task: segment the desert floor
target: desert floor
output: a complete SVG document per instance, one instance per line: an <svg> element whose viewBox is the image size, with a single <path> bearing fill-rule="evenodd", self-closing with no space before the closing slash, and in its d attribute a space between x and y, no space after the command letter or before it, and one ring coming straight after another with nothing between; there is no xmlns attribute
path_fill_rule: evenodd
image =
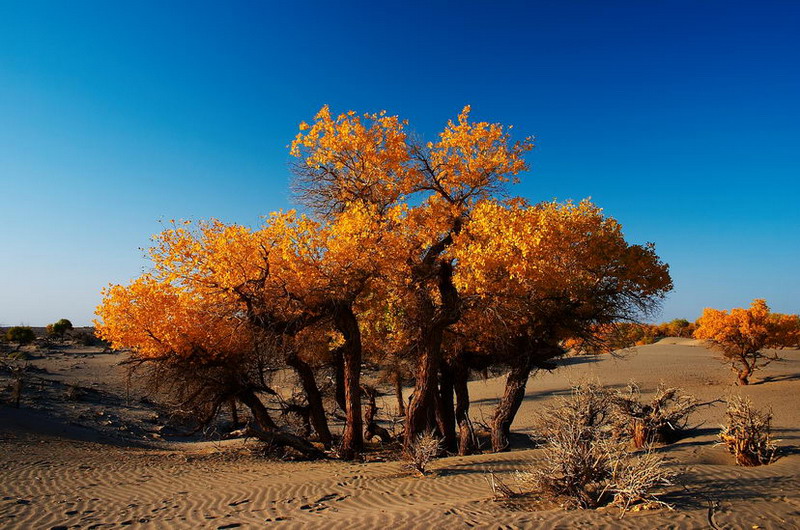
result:
<svg viewBox="0 0 800 530"><path fill-rule="evenodd" d="M620 520L618 510L562 510L528 501L495 501L485 478L490 469L513 485L514 472L536 464L542 449L516 449L508 453L442 458L431 464L433 474L423 478L413 475L398 461L351 463L337 461L281 462L258 456L254 441L191 441L169 438L159 426L159 414L128 385L118 356L84 348L60 348L30 360L50 383L31 381L25 389L20 410L0 403L0 528L255 528L264 526L338 528L467 528L579 528L800 528L800 351L783 351L784 362L774 363L758 374L749 387L734 387L734 374L710 351L690 339L666 339L621 358L610 356L567 357L557 371L534 374L512 430L533 435L537 414L569 391L571 383L589 379L620 388L634 379L647 394L661 382L680 386L708 404L691 418L692 430L679 442L659 449L681 473L678 484L667 488L664 498L675 508L629 513ZM724 404L717 401L733 393L750 396L758 406L771 407L782 456L772 465L756 468L737 468L724 448L715 444L719 425L723 422ZM471 381L472 415L477 421L491 416L492 407L503 390L504 378ZM0 378L0 391L10 380L7 374ZM0 401L9 401L6 389Z"/></svg>

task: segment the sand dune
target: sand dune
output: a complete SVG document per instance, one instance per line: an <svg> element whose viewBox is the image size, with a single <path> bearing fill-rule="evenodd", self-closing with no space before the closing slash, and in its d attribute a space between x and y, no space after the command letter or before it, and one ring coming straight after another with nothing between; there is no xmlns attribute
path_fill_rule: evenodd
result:
<svg viewBox="0 0 800 530"><path fill-rule="evenodd" d="M800 436L800 351L782 352L787 361L769 366L748 388L733 387L734 375L700 344L686 339L667 339L622 357L591 356L566 359L559 370L534 375L514 427L515 433L534 433L535 420L541 409L567 393L572 382L593 378L607 385L623 386L634 378L646 393L653 391L660 381L681 386L709 404L693 416L694 429L680 442L660 449L682 473L679 485L670 488L665 498L676 508L626 514L621 520L616 510L596 511L545 509L530 502L494 502L484 476L489 469L513 483L513 471L535 464L542 450L525 448L507 453L444 458L432 463L433 475L421 479L409 473L401 462L276 462L254 455L253 442L158 442L156 447L132 447L128 441L146 433L148 411L141 407L129 417L96 422L97 429L79 426L72 415L28 402L21 410L0 406L0 528L100 528L123 527L160 528L253 528L265 526L335 528L460 528L471 527L494 528L710 528L709 517L720 528L800 528L800 457L796 450ZM745 469L734 466L731 457L714 441L725 408L717 400L735 391L751 397L757 405L772 407L784 455L771 466ZM48 370L68 383L72 377L98 381L98 393L123 383L115 358L85 352L87 357L68 356L50 360ZM470 382L474 418L489 417L503 386L503 378ZM113 434L124 426L123 438Z"/></svg>

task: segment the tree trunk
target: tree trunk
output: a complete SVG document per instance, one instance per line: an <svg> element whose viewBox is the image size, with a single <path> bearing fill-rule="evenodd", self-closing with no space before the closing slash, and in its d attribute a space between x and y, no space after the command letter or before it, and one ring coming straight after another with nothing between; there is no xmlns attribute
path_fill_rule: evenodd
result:
<svg viewBox="0 0 800 530"><path fill-rule="evenodd" d="M744 360L743 367L738 372L738 385L745 386L749 385L749 377L752 373L752 369L750 365Z"/></svg>
<svg viewBox="0 0 800 530"><path fill-rule="evenodd" d="M444 330L459 320L461 314L459 295L452 281L453 267L448 260L440 260L436 272L436 276L441 302L439 307L435 308L429 294L421 284L419 294L422 315L429 314L427 324L423 326L419 346L421 352L416 373L416 381L413 399L407 409L404 442L404 448L408 451L416 436L430 427L428 419L431 409L436 413L437 399L437 378L441 362L441 347Z"/></svg>
<svg viewBox="0 0 800 530"><path fill-rule="evenodd" d="M265 430L273 430L278 429L278 427L271 418L268 411L261 401L252 390L242 390L236 396L251 412L256 423L259 427Z"/></svg>
<svg viewBox="0 0 800 530"><path fill-rule="evenodd" d="M374 436L379 436L382 442L387 443L392 441L391 434L384 428L377 424L375 419L378 409L376 402L377 392L373 387L365 385L362 388L364 393L367 398L367 404L364 419L365 429L364 434L366 441L371 441Z"/></svg>
<svg viewBox="0 0 800 530"><path fill-rule="evenodd" d="M347 303L339 303L334 310L334 322L338 330L343 334L345 341L343 346L344 368L344 378L346 423L342 438L341 451L341 458L348 460L352 459L363 450L363 444L360 376L362 349L360 330L351 305Z"/></svg>
<svg viewBox="0 0 800 530"><path fill-rule="evenodd" d="M469 395L467 382L469 370L464 365L459 358L454 365L453 372L454 389L456 397L455 419L457 423L459 431L459 436L458 451L459 455L467 455L472 453L474 449L473 436L473 431L469 416Z"/></svg>
<svg viewBox="0 0 800 530"><path fill-rule="evenodd" d="M400 375L399 371L394 374L394 379L395 395L397 400L398 410L398 415L403 416L405 415L405 406L403 394L403 382L401 374Z"/></svg>
<svg viewBox="0 0 800 530"><path fill-rule="evenodd" d="M508 374L504 394L496 409L492 424L492 448L494 452L507 451L509 447L510 428L514 418L524 398L526 385L532 369L529 352L519 358Z"/></svg>
<svg viewBox="0 0 800 530"><path fill-rule="evenodd" d="M15 408L19 409L24 385L22 372L20 368L16 368L17 372L13 381L12 386L12 399L14 403Z"/></svg>
<svg viewBox="0 0 800 530"><path fill-rule="evenodd" d="M404 436L404 447L407 451L418 435L431 428L429 415L435 403L434 394L437 388L437 375L439 363L441 339L441 332L432 332L425 338L417 369L415 387L412 399L406 410L406 420Z"/></svg>
<svg viewBox="0 0 800 530"><path fill-rule="evenodd" d="M634 445L637 449L641 449L646 445L648 441L648 437L647 432L644 421L635 417L633 420L632 433L632 437Z"/></svg>
<svg viewBox="0 0 800 530"><path fill-rule="evenodd" d="M454 411L454 387L453 374L451 369L446 362L442 362L440 368L440 387L438 405L439 406L440 426L444 439L444 448L449 452L453 453L457 451L456 422Z"/></svg>
<svg viewBox="0 0 800 530"><path fill-rule="evenodd" d="M319 450L306 440L291 434L279 430L277 426L272 420L266 408L258 397L252 390L247 389L239 392L236 397L250 410L255 420L255 426L252 426L248 433L263 441L280 446L291 447L305 455L312 458L322 458L326 455Z"/></svg>
<svg viewBox="0 0 800 530"><path fill-rule="evenodd" d="M332 351L334 369L335 389L335 399L337 404L342 411L346 411L347 406L345 396L344 357L342 347L338 347Z"/></svg>
<svg viewBox="0 0 800 530"><path fill-rule="evenodd" d="M238 428L240 423L238 414L236 398L232 397L230 400L230 404L232 421L234 428Z"/></svg>
<svg viewBox="0 0 800 530"><path fill-rule="evenodd" d="M310 365L301 359L296 353L292 352L287 357L287 364L293 368L298 376L306 396L309 408L309 419L314 430L317 434L321 443L327 448L330 448L332 443L332 436L330 432L324 407L322 396L316 383L314 373Z"/></svg>

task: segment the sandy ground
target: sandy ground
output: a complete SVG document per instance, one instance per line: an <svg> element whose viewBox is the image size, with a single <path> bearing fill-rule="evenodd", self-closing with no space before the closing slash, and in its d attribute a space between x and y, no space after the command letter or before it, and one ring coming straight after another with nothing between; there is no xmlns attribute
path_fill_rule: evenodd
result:
<svg viewBox="0 0 800 530"><path fill-rule="evenodd" d="M750 396L757 405L772 407L783 456L774 464L758 468L737 468L723 448L714 444L725 406L718 402L703 408L691 418L694 427L685 439L660 449L681 473L680 483L668 489L664 498L676 509L629 513L620 520L617 511L538 509L529 502L495 502L484 476L490 469L513 484L513 471L537 464L541 449L520 449L507 453L444 458L432 463L433 474L424 478L411 475L402 462L279 462L257 456L253 443L239 440L221 442L171 441L159 419L159 410L127 387L119 356L88 349L61 350L30 362L48 370L40 376L59 383L28 387L20 410L0 404L0 528L255 528L264 526L335 528L473 528L712 528L712 523L719 528L800 528L800 351L783 351L786 362L774 363L755 377L750 387L733 387L734 375L715 358L715 354L690 339L666 339L621 359L610 356L587 356L567 359L557 371L533 375L513 431L533 434L537 415L557 398L568 394L571 383L593 378L609 386L623 386L633 379L648 393L661 381L682 387L708 403L735 392ZM501 378L470 382L474 419L488 418L505 382ZM62 399L76 383L87 389L79 400Z"/></svg>

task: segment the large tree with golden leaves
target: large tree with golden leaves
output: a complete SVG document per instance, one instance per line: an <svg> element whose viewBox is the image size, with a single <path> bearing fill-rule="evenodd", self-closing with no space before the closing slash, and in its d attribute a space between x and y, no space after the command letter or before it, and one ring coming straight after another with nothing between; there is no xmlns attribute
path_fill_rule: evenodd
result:
<svg viewBox="0 0 800 530"><path fill-rule="evenodd" d="M362 450L361 365L364 355L393 374L397 388L409 367L414 384L413 397L405 411L404 443L407 447L422 431L437 430L455 451L458 424L464 453L469 404L466 383L470 370L501 366L509 371L507 390L494 419L495 449L503 449L530 372L561 353L562 340L588 334L588 329L650 309L671 286L667 271L650 246L627 245L617 224L589 203L529 205L519 199L503 200L507 188L527 167L523 156L533 146L530 138L514 142L503 125L469 121L469 106L446 126L435 142L421 143L406 133L406 122L384 113L358 115L352 111L335 117L325 106L310 124L303 123L291 147L298 199L310 209L308 217L291 212L272 214L258 230L212 221L193 227L176 226L158 235L151 253L155 271L145 279L152 287L198 303L198 307L213 308L220 321L270 344L272 361L294 367L304 388L317 435L328 446L331 437L311 365L323 358L334 365L338 401L347 414L340 454L349 459ZM203 316L146 312L134 319L120 307L136 299L136 281L128 287L112 287L99 310L101 334L118 345L134 348L135 355L153 360L179 353L161 334L169 337L176 318L204 322ZM193 350L200 359L247 347L220 342L227 329L209 325L203 349ZM223 355L234 365L239 357Z"/></svg>

